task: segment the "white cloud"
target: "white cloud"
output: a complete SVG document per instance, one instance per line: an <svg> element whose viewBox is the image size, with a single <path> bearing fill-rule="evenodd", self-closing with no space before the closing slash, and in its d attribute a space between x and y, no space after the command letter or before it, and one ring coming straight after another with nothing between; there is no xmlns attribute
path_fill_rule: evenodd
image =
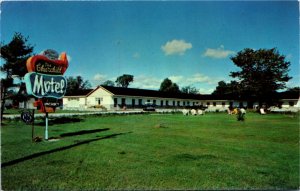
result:
<svg viewBox="0 0 300 191"><path fill-rule="evenodd" d="M192 48L192 44L190 43L188 43L183 40L178 40L174 39L176 40L168 41L165 45L161 46L161 48L165 53L165 55L184 55L184 54L187 50Z"/></svg>
<svg viewBox="0 0 300 191"><path fill-rule="evenodd" d="M215 89L219 81L224 80L223 78L219 77L211 77L204 74L198 73L193 74L188 76L177 75L179 76L170 76L169 79L173 81L171 82L177 83L177 85L181 88L187 86L191 86L195 87L199 90L200 94L211 94Z"/></svg>
<svg viewBox="0 0 300 191"><path fill-rule="evenodd" d="M106 75L98 74L96 74L95 76L94 74L93 81L98 82L102 82L106 80Z"/></svg>
<svg viewBox="0 0 300 191"><path fill-rule="evenodd" d="M149 89L158 90L162 81L163 80L152 76L139 75L141 76L138 76L134 77L134 80L133 83L129 86L134 88Z"/></svg>
<svg viewBox="0 0 300 191"><path fill-rule="evenodd" d="M179 76L171 76L167 77L174 83L178 83L176 84L181 88L187 86L193 86L197 88L201 94L208 94L213 92L219 81L224 80L223 78L215 78L208 76L204 74L198 73L193 74L188 76L177 75Z"/></svg>
<svg viewBox="0 0 300 191"><path fill-rule="evenodd" d="M182 76L169 76L171 77L167 77L174 83L179 83L183 81L184 77Z"/></svg>
<svg viewBox="0 0 300 191"><path fill-rule="evenodd" d="M201 86L199 90L200 94L210 94L216 89L214 88L201 88Z"/></svg>
<svg viewBox="0 0 300 191"><path fill-rule="evenodd" d="M182 75L177 76L173 76L167 77L173 82L179 84L182 86L190 85L196 83L207 83L211 84L215 82L215 80L203 74L197 73L189 76L180 76Z"/></svg>
<svg viewBox="0 0 300 191"><path fill-rule="evenodd" d="M206 83L214 81L209 77L203 74L197 73L195 73L195 74L187 76L180 76L182 75L174 76L170 76L168 77L172 82L187 85L195 83L201 83L205 82Z"/></svg>
<svg viewBox="0 0 300 191"><path fill-rule="evenodd" d="M204 54L203 55L203 56L208 57L219 59L225 58L232 54L235 54L235 52L230 50L225 50L223 45L222 44L219 48L215 49L207 48Z"/></svg>
<svg viewBox="0 0 300 191"><path fill-rule="evenodd" d="M186 78L186 81L189 83L202 83L213 84L217 83L218 79L214 78L212 78L203 74L199 73L197 73L195 74L190 76Z"/></svg>

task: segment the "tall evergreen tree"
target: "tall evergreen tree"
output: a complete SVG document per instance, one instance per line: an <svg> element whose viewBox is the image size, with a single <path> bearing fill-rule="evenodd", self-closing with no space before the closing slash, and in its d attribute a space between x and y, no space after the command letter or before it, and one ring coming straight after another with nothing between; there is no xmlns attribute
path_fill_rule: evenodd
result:
<svg viewBox="0 0 300 191"><path fill-rule="evenodd" d="M16 77L22 78L27 72L26 65L26 61L32 54L33 50L33 46L29 44L28 43L28 37L24 37L21 33L15 33L12 39L8 44L3 44L5 43L1 42L1 58L5 61L4 63L0 68L1 72L5 74L5 78L1 80L1 123L4 110L5 102L7 94L9 88L13 86L13 76L18 76Z"/></svg>

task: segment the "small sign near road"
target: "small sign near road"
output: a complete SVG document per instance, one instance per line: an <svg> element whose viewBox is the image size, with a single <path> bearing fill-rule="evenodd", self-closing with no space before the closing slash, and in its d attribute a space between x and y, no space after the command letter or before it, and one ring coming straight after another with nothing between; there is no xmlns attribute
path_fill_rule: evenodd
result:
<svg viewBox="0 0 300 191"><path fill-rule="evenodd" d="M22 121L26 123L27 124L31 124L33 122L34 116L33 116L31 111L25 110L26 111L22 111L21 116Z"/></svg>

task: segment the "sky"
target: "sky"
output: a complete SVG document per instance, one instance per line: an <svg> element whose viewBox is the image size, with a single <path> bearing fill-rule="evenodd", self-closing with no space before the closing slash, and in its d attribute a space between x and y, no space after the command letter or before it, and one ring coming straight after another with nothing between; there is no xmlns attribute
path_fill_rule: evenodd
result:
<svg viewBox="0 0 300 191"><path fill-rule="evenodd" d="M107 80L115 81L117 77L126 74L134 75L134 82L128 87L158 90L163 79L169 78L181 88L188 85L198 88L202 94L212 92L221 80L228 82L234 79L229 76L230 72L239 70L229 58L246 48L259 49L268 49L276 47L280 54L284 54L291 65L289 75L294 78L287 83L288 87L299 86L299 5L297 1L157 1L129 1L125 2L107 1L6 1L1 3L1 42L8 44L16 31L28 37L28 42L34 46L34 53L38 54L47 49L53 49L60 53L66 52L69 59L69 67L64 76L81 76L95 87Z"/></svg>

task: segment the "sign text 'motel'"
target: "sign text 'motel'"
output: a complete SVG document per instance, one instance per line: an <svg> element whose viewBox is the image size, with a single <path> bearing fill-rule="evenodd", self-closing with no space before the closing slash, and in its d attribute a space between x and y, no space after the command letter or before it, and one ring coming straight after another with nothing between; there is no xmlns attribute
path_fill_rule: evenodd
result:
<svg viewBox="0 0 300 191"><path fill-rule="evenodd" d="M32 73L27 73L24 77L27 89L27 93L34 96L40 98L45 97L62 98L66 91L66 87L67 83L65 78L63 76L49 75L42 74L31 72Z"/></svg>

